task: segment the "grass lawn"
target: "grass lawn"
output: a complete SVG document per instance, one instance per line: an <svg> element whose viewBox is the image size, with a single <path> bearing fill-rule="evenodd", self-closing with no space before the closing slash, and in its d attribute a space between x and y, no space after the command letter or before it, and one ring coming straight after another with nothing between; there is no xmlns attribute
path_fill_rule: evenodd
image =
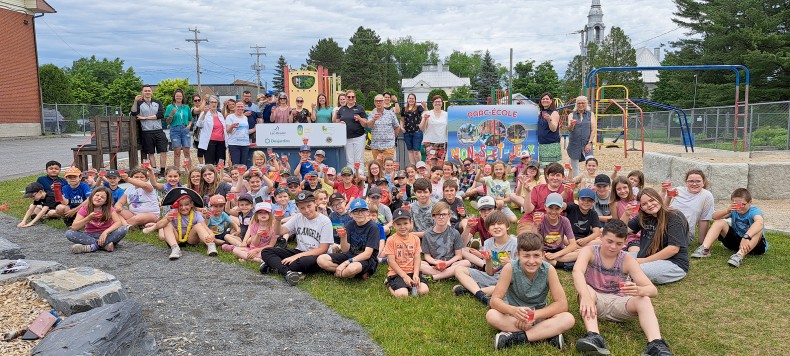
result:
<svg viewBox="0 0 790 356"><path fill-rule="evenodd" d="M676 355L782 354L790 345L785 334L790 327L786 317L786 296L790 291L790 242L787 235L768 234L770 249L766 256L746 259L739 269L730 268L725 262L731 253L719 245L713 248L711 258L691 261L691 272L685 279L677 283L658 287L659 295L654 300L663 335ZM310 276L298 286L342 315L360 323L387 354L398 355L417 354L493 354L493 337L496 332L485 321L486 308L472 297L454 297L451 292L454 281L429 283L430 294L424 297L399 300L391 297L382 284L388 268L382 266L369 280L339 280L324 274ZM615 355L634 355L643 352L646 341L637 320L622 324L601 322L601 331ZM575 327L566 334L567 350L559 351L545 344L530 345L509 349L504 352L534 355L573 354L573 342L585 333L578 317L578 307L570 273L561 271L559 275L569 301L569 310L578 318ZM20 198L26 184L36 178L30 177L3 182L0 188L0 204L8 207L8 214L21 217L29 202ZM166 262L168 250L153 234L146 235L139 231L132 231L127 240L150 243L162 247L162 262ZM231 253L220 251L219 259L228 263L238 263ZM205 254L205 248L185 248L185 250ZM65 229L61 221L47 223L56 228ZM250 263L243 266L257 272L257 264ZM691 252L697 245L692 243Z"/></svg>

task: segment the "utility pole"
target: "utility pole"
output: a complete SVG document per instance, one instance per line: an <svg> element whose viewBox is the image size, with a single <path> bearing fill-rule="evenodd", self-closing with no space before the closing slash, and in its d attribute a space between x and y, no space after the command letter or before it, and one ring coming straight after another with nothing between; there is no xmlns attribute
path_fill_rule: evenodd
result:
<svg viewBox="0 0 790 356"><path fill-rule="evenodd" d="M200 74L201 74L199 58L199 42L208 42L208 39L199 39L198 36L199 31L196 26L194 29L190 28L188 30L194 33L194 39L186 39L187 42L194 42L195 44L196 56L197 78L198 90L198 94L202 96L202 92L201 79Z"/></svg>
<svg viewBox="0 0 790 356"><path fill-rule="evenodd" d="M513 93L512 94L513 86L513 48L510 48L510 58L509 75L508 92L509 96L508 103L510 105L512 105Z"/></svg>
<svg viewBox="0 0 790 356"><path fill-rule="evenodd" d="M260 89L261 85L260 72L266 67L261 65L259 60L261 55L266 55L266 53L259 51L265 47L256 45L254 46L249 46L255 50L255 53L250 53L250 55L256 56L256 64L252 65L252 69L257 72L257 83L256 81L257 92L256 97L260 95Z"/></svg>

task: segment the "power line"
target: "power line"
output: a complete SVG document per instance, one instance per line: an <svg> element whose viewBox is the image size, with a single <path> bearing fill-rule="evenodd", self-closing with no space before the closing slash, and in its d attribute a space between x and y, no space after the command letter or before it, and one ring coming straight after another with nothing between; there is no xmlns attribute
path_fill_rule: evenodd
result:
<svg viewBox="0 0 790 356"><path fill-rule="evenodd" d="M199 31L196 26L194 29L190 28L188 30L194 33L194 39L186 39L187 42L195 42L195 56L196 60L197 74L198 92L201 96L202 94L201 80L200 73L200 68L199 45L200 42L208 42L208 39L199 39L198 36Z"/></svg>
<svg viewBox="0 0 790 356"><path fill-rule="evenodd" d="M249 47L255 49L255 53L250 53L250 55L256 56L256 63L251 68L256 72L257 76L257 80L256 84L257 90L256 97L260 95L261 78L260 80L261 72L265 66L262 67L260 63L260 55L266 55L266 53L259 51L265 47L256 45Z"/></svg>

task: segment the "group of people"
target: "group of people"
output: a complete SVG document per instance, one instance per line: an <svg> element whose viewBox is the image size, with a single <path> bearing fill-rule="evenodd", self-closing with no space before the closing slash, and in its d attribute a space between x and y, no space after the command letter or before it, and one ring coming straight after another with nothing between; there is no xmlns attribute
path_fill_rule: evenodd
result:
<svg viewBox="0 0 790 356"><path fill-rule="evenodd" d="M575 342L578 351L609 354L608 346L598 331L597 318L617 321L638 318L648 340L646 355L672 354L661 336L651 299L658 295L655 285L680 281L689 271L689 244L694 241L696 228L700 245L691 257L708 257L717 240L734 252L727 263L738 268L747 256L764 254L768 247L763 230L763 217L745 188L734 190L729 208L716 211L704 172L689 170L683 186L677 187L666 181L659 190L644 186L644 175L636 169L623 178L618 165L608 174L600 173L596 158L586 157L584 171L577 175L572 164L549 163L544 166L526 154L515 165L492 156L454 162L443 159L441 142L430 141L437 153L401 169L384 146L374 146L374 160L330 168L322 151L300 146L300 162L293 167L275 152L254 151L247 165L243 156L232 156L229 166L207 163L182 175L180 167L171 166L159 171L149 163L129 170L82 171L68 166L62 179L60 162L47 162L46 174L26 187L25 196L33 200L19 227L28 227L43 219L63 218L70 230L66 233L72 252L114 251L130 229L141 228L144 233L156 233L170 248L170 260L179 259L183 245L205 245L210 257L223 250L245 261L257 262L261 273L279 273L289 285L295 285L307 275L323 270L339 278L365 279L375 274L379 265L387 264L386 287L395 298L429 294L429 281L454 278L459 282L452 290L456 296L471 295L490 308L486 316L490 325L500 331L494 340L497 348L544 339L561 348L565 344L562 334L575 324L556 270L571 271L587 335ZM384 96L370 115L353 102L353 91L345 94L346 104L329 115L331 120L344 122L349 130L372 125L375 139L379 123L395 132L405 126L396 122L395 115L414 110L413 98L407 99L407 108L385 108ZM208 109L199 108L198 122L186 122L186 126L197 124L209 147L218 146L205 115L220 115L211 96ZM233 123L219 126L223 137L244 125L245 102L236 103ZM146 121L152 108L144 99L137 106ZM447 116L433 112L417 126L425 132L434 116ZM554 113L540 113L552 131ZM170 116L176 124L182 108ZM434 108L441 107L441 98L434 98ZM514 223L518 234L509 233Z"/></svg>

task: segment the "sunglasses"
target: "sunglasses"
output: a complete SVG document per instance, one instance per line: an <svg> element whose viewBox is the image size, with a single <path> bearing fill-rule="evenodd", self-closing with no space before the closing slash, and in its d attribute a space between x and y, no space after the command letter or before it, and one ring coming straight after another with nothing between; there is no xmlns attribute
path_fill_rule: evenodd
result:
<svg viewBox="0 0 790 356"><path fill-rule="evenodd" d="M297 103L301 103L305 101L302 100L296 100Z"/></svg>
<svg viewBox="0 0 790 356"><path fill-rule="evenodd" d="M354 96L347 96L347 98L352 98L352 99L356 97Z"/></svg>
<svg viewBox="0 0 790 356"><path fill-rule="evenodd" d="M193 102L199 102L202 100L200 99L193 99Z"/></svg>

